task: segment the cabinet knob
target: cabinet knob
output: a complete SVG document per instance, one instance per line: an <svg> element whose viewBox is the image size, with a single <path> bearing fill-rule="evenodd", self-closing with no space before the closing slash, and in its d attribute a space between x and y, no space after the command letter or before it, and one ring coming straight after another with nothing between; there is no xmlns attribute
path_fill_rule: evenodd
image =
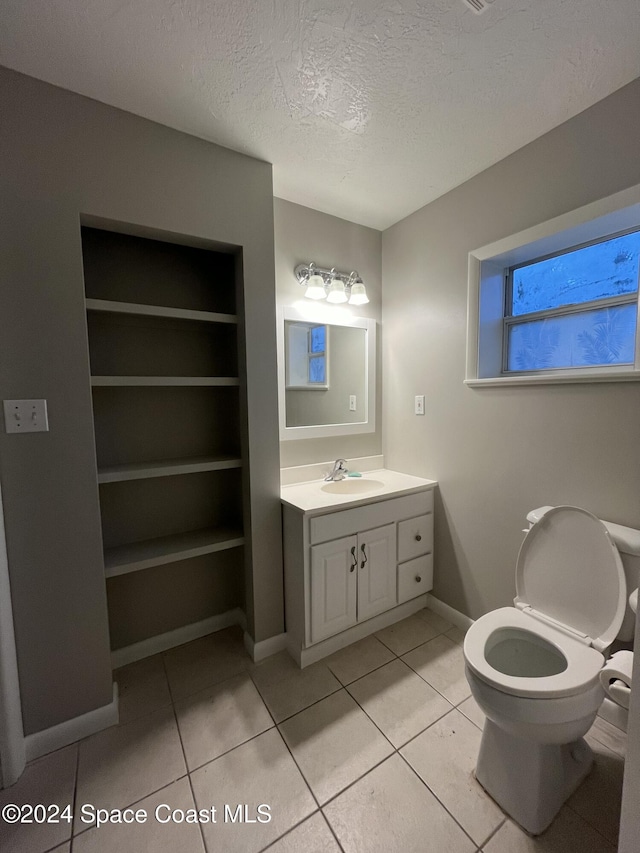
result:
<svg viewBox="0 0 640 853"><path fill-rule="evenodd" d="M416 582L419 583L420 583L422 579L420 575L417 575L415 578Z"/></svg>
<svg viewBox="0 0 640 853"><path fill-rule="evenodd" d="M415 540L419 542L420 542L422 538L421 533L420 535L419 533L415 535Z"/></svg>

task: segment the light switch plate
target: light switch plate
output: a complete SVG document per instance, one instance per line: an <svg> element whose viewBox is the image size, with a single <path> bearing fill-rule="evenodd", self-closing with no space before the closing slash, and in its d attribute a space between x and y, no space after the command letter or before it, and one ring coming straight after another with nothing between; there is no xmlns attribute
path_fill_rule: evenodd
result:
<svg viewBox="0 0 640 853"><path fill-rule="evenodd" d="M18 433L49 431L46 400L38 399L31 399L27 400L3 400L6 433Z"/></svg>
<svg viewBox="0 0 640 853"><path fill-rule="evenodd" d="M414 411L416 415L425 415L425 395L415 395L415 404Z"/></svg>
<svg viewBox="0 0 640 853"><path fill-rule="evenodd" d="M349 410L352 411L356 411L357 409L356 399L356 395L350 395L349 398Z"/></svg>

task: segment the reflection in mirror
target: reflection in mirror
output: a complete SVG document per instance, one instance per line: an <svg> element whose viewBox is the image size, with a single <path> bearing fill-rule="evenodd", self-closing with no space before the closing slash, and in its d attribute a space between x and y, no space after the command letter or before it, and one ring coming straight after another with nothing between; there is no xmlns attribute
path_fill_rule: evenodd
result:
<svg viewBox="0 0 640 853"><path fill-rule="evenodd" d="M375 321L331 312L304 312L291 308L284 308L278 329L279 349L279 384L281 439L310 438L371 432L375 430Z"/></svg>
<svg viewBox="0 0 640 853"><path fill-rule="evenodd" d="M366 418L366 329L297 321L285 321L285 354L286 388L285 403L287 427L353 423L363 422Z"/></svg>

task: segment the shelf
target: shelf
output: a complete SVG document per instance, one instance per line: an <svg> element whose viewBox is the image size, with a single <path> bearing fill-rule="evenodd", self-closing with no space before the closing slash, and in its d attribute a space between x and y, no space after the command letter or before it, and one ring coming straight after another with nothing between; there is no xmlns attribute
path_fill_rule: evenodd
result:
<svg viewBox="0 0 640 853"><path fill-rule="evenodd" d="M177 376L173 377L159 376L130 376L121 375L117 376L91 376L91 385L95 387L155 386L233 386L239 386L239 379L235 377L191 377Z"/></svg>
<svg viewBox="0 0 640 853"><path fill-rule="evenodd" d="M240 458L228 455L165 460L161 461L103 467L98 470L98 483L109 483L203 472L222 470L241 467L243 462Z"/></svg>
<svg viewBox="0 0 640 853"><path fill-rule="evenodd" d="M142 570L152 567L166 564L233 548L243 545L245 541L241 531L234 529L210 529L147 540L105 550L105 574L107 578Z"/></svg>
<svg viewBox="0 0 640 853"><path fill-rule="evenodd" d="M238 324L237 315L214 312L132 303L117 301L87 298L86 303L87 310L106 313L124 314L142 316L178 319L214 323Z"/></svg>

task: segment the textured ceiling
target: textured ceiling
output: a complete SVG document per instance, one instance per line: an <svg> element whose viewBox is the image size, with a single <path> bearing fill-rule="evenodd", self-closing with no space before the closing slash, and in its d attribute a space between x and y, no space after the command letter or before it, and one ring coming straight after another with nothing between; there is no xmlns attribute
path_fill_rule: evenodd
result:
<svg viewBox="0 0 640 853"><path fill-rule="evenodd" d="M640 75L640 0L497 0L480 16L459 0L134 0L2 0L0 7L0 63L52 83L273 163L275 195L360 223L383 229Z"/></svg>

